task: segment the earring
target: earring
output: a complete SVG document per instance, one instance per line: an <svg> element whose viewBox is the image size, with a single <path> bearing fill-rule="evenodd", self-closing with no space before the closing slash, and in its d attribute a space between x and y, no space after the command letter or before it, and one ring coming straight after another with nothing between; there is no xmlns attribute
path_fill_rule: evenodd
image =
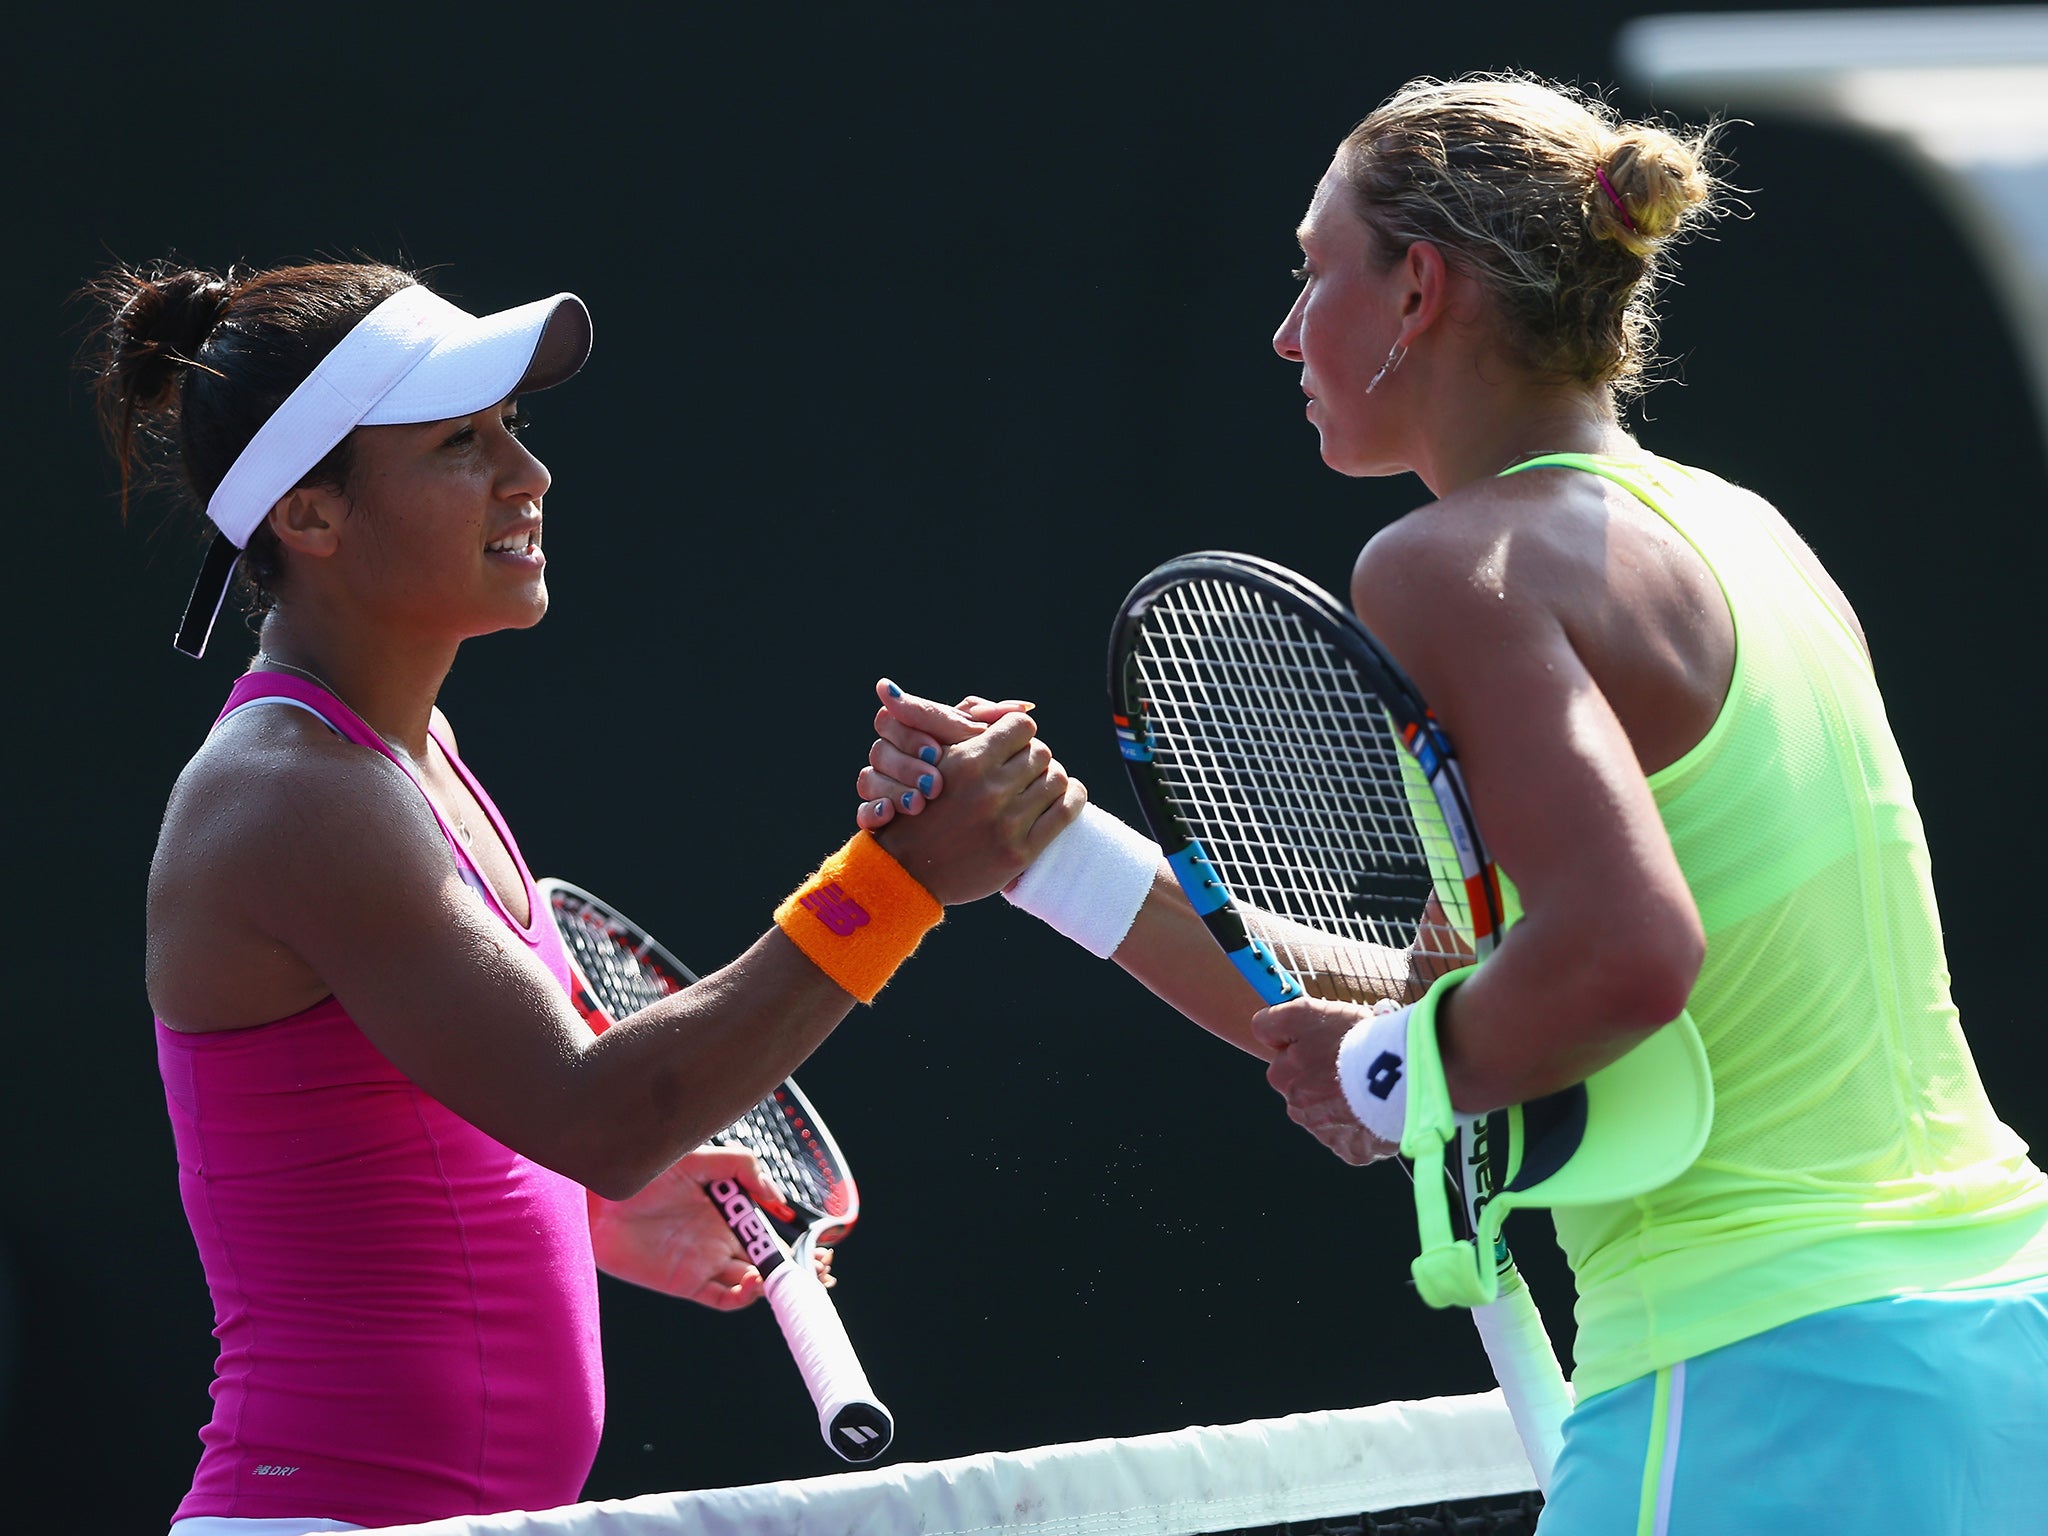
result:
<svg viewBox="0 0 2048 1536"><path fill-rule="evenodd" d="M1386 360L1367 385L1365 393L1370 394L1390 375L1397 370L1407 354L1407 349L1397 343L1391 348Z"/></svg>

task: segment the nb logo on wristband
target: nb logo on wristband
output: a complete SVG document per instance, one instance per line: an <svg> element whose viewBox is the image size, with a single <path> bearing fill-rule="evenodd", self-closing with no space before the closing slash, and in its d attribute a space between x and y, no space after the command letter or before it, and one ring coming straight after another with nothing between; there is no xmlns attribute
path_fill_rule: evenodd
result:
<svg viewBox="0 0 2048 1536"><path fill-rule="evenodd" d="M1366 1078L1366 1090L1374 1097L1384 1101L1388 1099L1400 1081L1402 1074L1403 1058L1390 1051L1383 1051L1370 1065Z"/></svg>
<svg viewBox="0 0 2048 1536"><path fill-rule="evenodd" d="M849 936L858 928L871 922L870 914L844 892L836 882L801 897L800 904L820 919L839 938Z"/></svg>

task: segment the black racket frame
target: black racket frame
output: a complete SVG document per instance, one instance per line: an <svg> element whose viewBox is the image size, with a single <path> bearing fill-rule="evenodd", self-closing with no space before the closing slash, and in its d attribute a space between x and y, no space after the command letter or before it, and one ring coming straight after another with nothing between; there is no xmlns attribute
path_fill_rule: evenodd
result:
<svg viewBox="0 0 2048 1536"><path fill-rule="evenodd" d="M1182 861L1190 859L1192 838L1173 809L1165 778L1153 758L1152 735L1140 677L1136 641L1156 600L1166 591L1205 580L1228 582L1285 604L1350 662L1390 713L1405 743L1431 777L1437 761L1454 757L1450 741L1410 679L1365 627L1326 591L1281 564L1242 553L1212 550L1187 554L1161 565L1139 581L1125 598L1112 629L1108 657L1108 688L1120 750L1148 828L1186 884ZM1226 954L1258 947L1232 895L1201 917ZM1501 933L1502 915L1496 886L1490 881L1475 896L1486 904L1486 934ZM1460 778L1451 774L1443 784L1467 830L1477 827Z"/></svg>

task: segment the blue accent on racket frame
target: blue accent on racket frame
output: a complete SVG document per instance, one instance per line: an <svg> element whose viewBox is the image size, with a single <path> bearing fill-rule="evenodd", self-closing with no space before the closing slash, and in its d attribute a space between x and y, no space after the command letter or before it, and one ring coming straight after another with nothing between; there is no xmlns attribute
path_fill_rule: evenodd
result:
<svg viewBox="0 0 2048 1536"><path fill-rule="evenodd" d="M1168 856L1168 863L1183 891L1188 895L1197 916L1203 916L1226 905L1230 899L1229 892L1216 873L1199 841L1191 839L1180 851Z"/></svg>
<svg viewBox="0 0 2048 1536"><path fill-rule="evenodd" d="M1121 754L1127 761L1150 762L1154 755L1149 736L1142 738L1132 731L1119 727L1116 732Z"/></svg>
<svg viewBox="0 0 2048 1536"><path fill-rule="evenodd" d="M1265 942L1254 938L1245 948L1232 952L1228 957L1267 1004L1276 1004L1304 996L1303 990L1290 974L1281 968Z"/></svg>

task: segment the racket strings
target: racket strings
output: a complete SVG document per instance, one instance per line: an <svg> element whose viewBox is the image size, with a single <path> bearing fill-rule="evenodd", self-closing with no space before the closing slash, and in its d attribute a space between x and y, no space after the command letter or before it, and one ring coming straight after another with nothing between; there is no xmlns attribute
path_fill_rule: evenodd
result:
<svg viewBox="0 0 2048 1536"><path fill-rule="evenodd" d="M565 892L553 892L558 928L574 963L601 1007L614 1020L622 1019L683 989L696 978L672 972L651 952L633 930ZM815 1215L844 1215L850 1199L841 1170L798 1106L783 1101L779 1090L776 1103L762 1102L712 1140L717 1144L741 1146L752 1153L793 1204Z"/></svg>
<svg viewBox="0 0 2048 1536"><path fill-rule="evenodd" d="M803 1117L785 1106L779 1113L762 1104L737 1121L718 1140L739 1144L753 1153L794 1204L815 1214L838 1215L845 1213L848 1201L846 1186L819 1139L803 1135Z"/></svg>
<svg viewBox="0 0 2048 1536"><path fill-rule="evenodd" d="M1231 722L1230 744L1243 771L1261 772L1286 793L1267 797L1267 861L1285 860L1293 848L1332 850L1354 865L1368 852L1384 857L1390 849L1371 832L1392 830L1369 819L1374 808L1366 801L1368 820L1348 818L1329 792L1330 772L1344 770L1370 784L1379 765L1378 734L1333 730L1321 700L1342 696L1327 646L1301 644L1302 635L1289 633L1281 644L1250 593L1211 582L1204 594L1224 617L1232 644L1222 652L1230 677L1259 705L1254 718ZM1342 933L1346 928L1341 886L1313 882L1297 889L1314 901L1313 911L1296 913L1328 931ZM1384 945L1393 936L1384 928L1368 927L1362 936ZM1263 742L1273 742L1279 750L1260 750ZM1292 729L1275 729L1285 721L1295 722ZM1212 699L1211 719L1219 713Z"/></svg>
<svg viewBox="0 0 2048 1536"><path fill-rule="evenodd" d="M1199 580L1161 592L1144 615L1133 651L1152 763L1167 799L1281 960L1320 995L1403 996L1413 967L1424 979L1471 957L1470 928L1455 842L1426 780L1399 738L1385 701L1346 655L1302 620L1258 593L1224 581ZM1424 924L1432 891L1438 896L1443 920ZM1290 935L1287 924L1305 924L1315 935Z"/></svg>

